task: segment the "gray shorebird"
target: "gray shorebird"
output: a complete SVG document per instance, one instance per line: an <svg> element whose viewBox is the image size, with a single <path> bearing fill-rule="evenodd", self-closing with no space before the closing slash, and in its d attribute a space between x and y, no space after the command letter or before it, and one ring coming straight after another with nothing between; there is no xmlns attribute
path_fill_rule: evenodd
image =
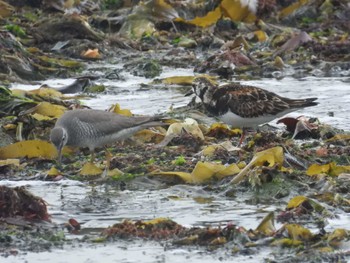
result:
<svg viewBox="0 0 350 263"><path fill-rule="evenodd" d="M196 77L193 82L193 93L199 97L208 112L227 124L239 128L243 128L243 134L244 132L244 128L255 128L259 125L269 122L276 118L280 117L286 114L303 108L317 105L318 103L314 101L318 98L295 99L291 99L280 96L274 93L257 87L232 83L225 84L220 86L216 85L206 78L204 77ZM241 143L243 139L242 137L240 143Z"/></svg>
<svg viewBox="0 0 350 263"><path fill-rule="evenodd" d="M138 131L142 130L149 127L160 126L165 124L159 121L159 117L139 116L128 117L111 112L89 109L79 109L68 111L61 116L57 121L54 128L51 130L50 139L57 149L58 151L58 160L61 164L61 152L64 145L89 148L91 155L91 163L94 159L94 152L95 148L104 146L111 143L128 138Z"/></svg>

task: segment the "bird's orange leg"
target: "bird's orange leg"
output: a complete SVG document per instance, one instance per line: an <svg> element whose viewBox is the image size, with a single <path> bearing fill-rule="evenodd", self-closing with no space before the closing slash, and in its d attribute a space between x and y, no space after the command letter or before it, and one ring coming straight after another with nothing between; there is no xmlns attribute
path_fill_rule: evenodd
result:
<svg viewBox="0 0 350 263"><path fill-rule="evenodd" d="M239 148L241 146L245 138L246 133L246 129L244 128L242 128L242 132L241 137L239 141L238 146Z"/></svg>

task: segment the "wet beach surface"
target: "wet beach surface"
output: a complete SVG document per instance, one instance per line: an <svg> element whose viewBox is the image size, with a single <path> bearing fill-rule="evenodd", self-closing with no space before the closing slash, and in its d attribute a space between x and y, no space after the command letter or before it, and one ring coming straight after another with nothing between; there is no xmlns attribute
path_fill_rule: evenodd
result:
<svg viewBox="0 0 350 263"><path fill-rule="evenodd" d="M54 263L73 262L91 263L104 262L248 262L348 262L350 257L350 145L350 50L349 24L350 4L348 0L285 1L263 0L176 1L168 0L126 1L19 1L0 1L0 144L0 210L0 262L50 262ZM134 141L117 142L107 148L112 152L111 166L116 173L107 175L105 152L102 148L96 154L96 164L99 169L99 175L84 175L80 173L90 156L86 148L64 157L64 166L58 167L55 159L56 149L47 142L55 121L64 111L87 106L94 109L107 110L115 103L137 115L163 114L179 124L189 117L198 119L201 138L183 131L165 146L157 144L166 137L167 129L148 130L146 135L157 134L148 141L136 136ZM182 78L181 84L164 84L159 79L176 76L196 76L200 74L213 77L221 84L230 81L256 86L289 98L317 97L318 105L290 113L288 117L306 116L296 121L293 129L272 121L257 132L249 134L241 148L237 147L241 131L216 125L211 129L208 125L213 119L183 111L192 99L186 95L194 78ZM38 144L24 144L33 139L51 149L51 154L20 155L39 148ZM307 128L294 140L293 133L298 123ZM61 90L65 95L49 89L39 89L44 84ZM225 175L218 173L217 167L223 170L234 167ZM211 169L215 171L209 179L205 177ZM238 183L232 183L231 178L242 178ZM37 90L31 93L13 89ZM76 94L67 94L67 86Z"/></svg>
<svg viewBox="0 0 350 263"><path fill-rule="evenodd" d="M274 203L254 204L252 195L242 193L232 198L227 197L224 192L208 191L202 186L181 185L165 186L146 178L138 178L134 183L128 184L124 190L118 185L96 185L86 182L80 182L65 179L57 182L29 181L0 181L1 185L14 186L24 186L31 192L47 201L49 212L52 216L52 221L60 227L70 218L76 219L89 234L127 219L136 220L144 220L162 217L167 217L184 226L224 226L230 223L247 228L255 229L266 214L272 211L277 211L286 204L282 202L278 208ZM151 241L137 240L127 241L121 240L111 243L80 246L74 242L72 246L66 245L62 248L54 248L49 252L35 253L31 252L21 253L15 258L10 257L1 259L5 262L43 262L48 260L52 262L66 262L63 257L69 257L70 261L81 262L100 262L100 255L107 262L147 262L182 262L190 258L192 262L219 262L232 260L225 250L221 249L209 252L204 248L163 248L168 245ZM288 115L289 116L313 116L340 129L350 130L350 115L348 114L350 98L348 78L320 78L310 77L302 79L287 78L280 80L270 79L241 82L246 84L255 85L291 98L317 97L320 104ZM140 89L140 83L147 82L144 78L125 76L125 81L103 82L112 92L84 100L83 103L92 108L106 110L112 103L119 103L123 108L127 108L138 114L153 114L166 111L170 106L176 107L186 105L191 98L184 97L182 88L170 87ZM345 212L339 212L339 218L331 219L326 229L330 230L350 224L350 218ZM259 262L270 257L271 251L265 249L252 256L237 255L237 259L249 262ZM67 84L72 80L53 79L46 82L53 86ZM15 88L32 89L38 87L26 85L14 85ZM160 77L176 75L174 71L170 70ZM181 73L185 75L192 75L189 71L184 69ZM76 239L77 236L67 234L68 238ZM334 117L329 116L330 111L334 113ZM276 228L282 225L277 223ZM271 125L276 125L274 120Z"/></svg>

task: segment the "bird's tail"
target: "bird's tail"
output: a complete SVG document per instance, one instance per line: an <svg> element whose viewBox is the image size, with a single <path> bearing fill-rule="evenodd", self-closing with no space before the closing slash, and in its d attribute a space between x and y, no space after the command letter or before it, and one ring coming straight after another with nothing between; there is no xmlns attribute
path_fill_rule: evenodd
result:
<svg viewBox="0 0 350 263"><path fill-rule="evenodd" d="M165 117L160 115L157 115L153 116L133 116L134 120L138 123L139 126L143 128L147 128L151 127L160 126L169 125L167 122L168 118Z"/></svg>
<svg viewBox="0 0 350 263"><path fill-rule="evenodd" d="M153 127L160 126L170 125L161 121L152 121L150 122L144 123L139 126L143 128L142 129Z"/></svg>

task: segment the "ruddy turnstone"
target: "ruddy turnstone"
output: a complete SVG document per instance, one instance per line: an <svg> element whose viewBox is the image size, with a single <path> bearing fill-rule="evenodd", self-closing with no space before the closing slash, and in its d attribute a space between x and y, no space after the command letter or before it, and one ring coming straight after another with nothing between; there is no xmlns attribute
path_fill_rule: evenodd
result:
<svg viewBox="0 0 350 263"><path fill-rule="evenodd" d="M217 117L222 121L234 127L241 128L255 128L259 125L269 122L290 112L307 107L314 106L318 104L317 102L313 102L318 98L295 99L291 99L280 96L274 93L257 87L232 83L225 84L220 86L214 84L208 79L204 77L196 77L193 82L193 91L201 100L208 112Z"/></svg>

